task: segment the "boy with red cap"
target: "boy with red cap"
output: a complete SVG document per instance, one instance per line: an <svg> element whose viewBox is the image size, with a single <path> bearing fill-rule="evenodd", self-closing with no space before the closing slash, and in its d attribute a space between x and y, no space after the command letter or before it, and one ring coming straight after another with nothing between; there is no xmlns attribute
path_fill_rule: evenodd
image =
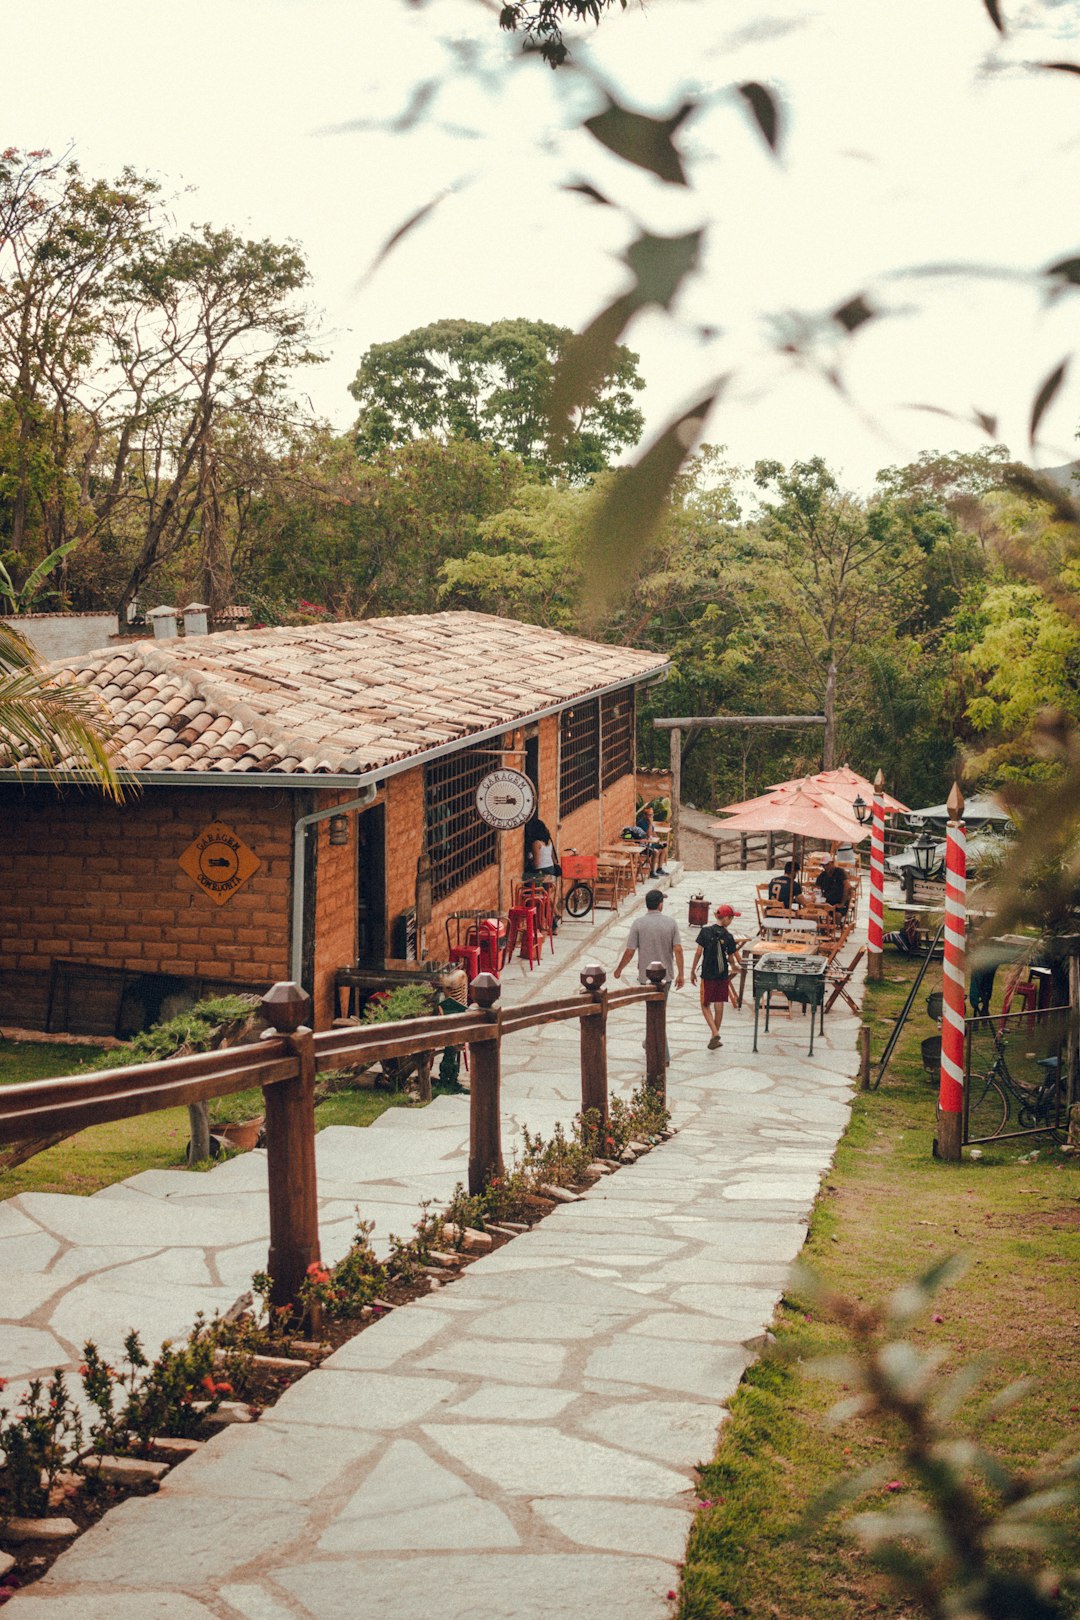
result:
<svg viewBox="0 0 1080 1620"><path fill-rule="evenodd" d="M721 1046L720 1028L725 1003L730 999L737 1010L740 1004L730 982L731 966L739 967L738 944L726 925L739 913L726 903L717 906L714 912L715 922L705 926L697 935L696 949L691 972L691 983L696 983L699 964L702 968L701 993L702 1011L710 1031L708 1049L712 1050Z"/></svg>

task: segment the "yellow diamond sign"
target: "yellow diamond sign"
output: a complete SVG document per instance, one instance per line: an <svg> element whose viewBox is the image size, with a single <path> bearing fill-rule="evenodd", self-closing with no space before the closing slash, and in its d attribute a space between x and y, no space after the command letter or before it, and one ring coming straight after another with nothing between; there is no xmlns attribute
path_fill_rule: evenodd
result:
<svg viewBox="0 0 1080 1620"><path fill-rule="evenodd" d="M180 867L217 905L224 905L260 867L260 860L226 824L215 822L208 825L178 859Z"/></svg>

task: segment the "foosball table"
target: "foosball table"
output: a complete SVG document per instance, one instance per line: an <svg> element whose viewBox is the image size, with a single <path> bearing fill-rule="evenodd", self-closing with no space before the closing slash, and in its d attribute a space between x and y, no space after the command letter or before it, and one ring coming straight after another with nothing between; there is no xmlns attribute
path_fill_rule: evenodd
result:
<svg viewBox="0 0 1080 1620"><path fill-rule="evenodd" d="M773 991L784 995L789 1004L799 1004L811 1010L809 1055L813 1055L815 1026L820 1007L821 1033L824 1034L824 1009L827 957L812 954L800 955L777 952L769 952L755 958L753 967L754 1035L753 1052L757 1052L759 1012L761 1000L765 998L765 1032L769 1030L771 995Z"/></svg>

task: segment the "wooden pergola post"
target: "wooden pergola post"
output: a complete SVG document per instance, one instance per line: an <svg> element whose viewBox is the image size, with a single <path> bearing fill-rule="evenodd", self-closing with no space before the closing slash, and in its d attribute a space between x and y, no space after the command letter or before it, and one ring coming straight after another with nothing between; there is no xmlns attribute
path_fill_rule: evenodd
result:
<svg viewBox="0 0 1080 1620"><path fill-rule="evenodd" d="M668 730L670 735L669 752L672 781L670 826L668 851L673 859L679 859L679 840L681 813L681 786L682 734L684 729L691 733L698 729L730 729L736 727L826 725L825 715L768 715L746 716L730 715L725 716L663 718L653 719L655 729Z"/></svg>
<svg viewBox="0 0 1080 1620"><path fill-rule="evenodd" d="M681 728L676 724L670 731L669 748L670 767L672 780L669 831L668 853L673 860L679 858L680 817L681 819Z"/></svg>

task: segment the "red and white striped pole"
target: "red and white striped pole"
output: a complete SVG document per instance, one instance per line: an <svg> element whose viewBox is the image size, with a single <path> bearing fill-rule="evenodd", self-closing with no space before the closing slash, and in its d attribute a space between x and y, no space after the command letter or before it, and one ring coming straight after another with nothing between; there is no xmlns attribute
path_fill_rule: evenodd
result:
<svg viewBox="0 0 1080 1620"><path fill-rule="evenodd" d="M966 997L966 837L962 819L964 800L955 782L947 800L949 821L947 830L943 981L943 1013L938 1123L938 1155L944 1160L959 1162L961 1157Z"/></svg>
<svg viewBox="0 0 1080 1620"><path fill-rule="evenodd" d="M883 974L883 932L884 834L883 774L879 768L874 780L873 789L870 865L867 976L869 981L880 981Z"/></svg>

